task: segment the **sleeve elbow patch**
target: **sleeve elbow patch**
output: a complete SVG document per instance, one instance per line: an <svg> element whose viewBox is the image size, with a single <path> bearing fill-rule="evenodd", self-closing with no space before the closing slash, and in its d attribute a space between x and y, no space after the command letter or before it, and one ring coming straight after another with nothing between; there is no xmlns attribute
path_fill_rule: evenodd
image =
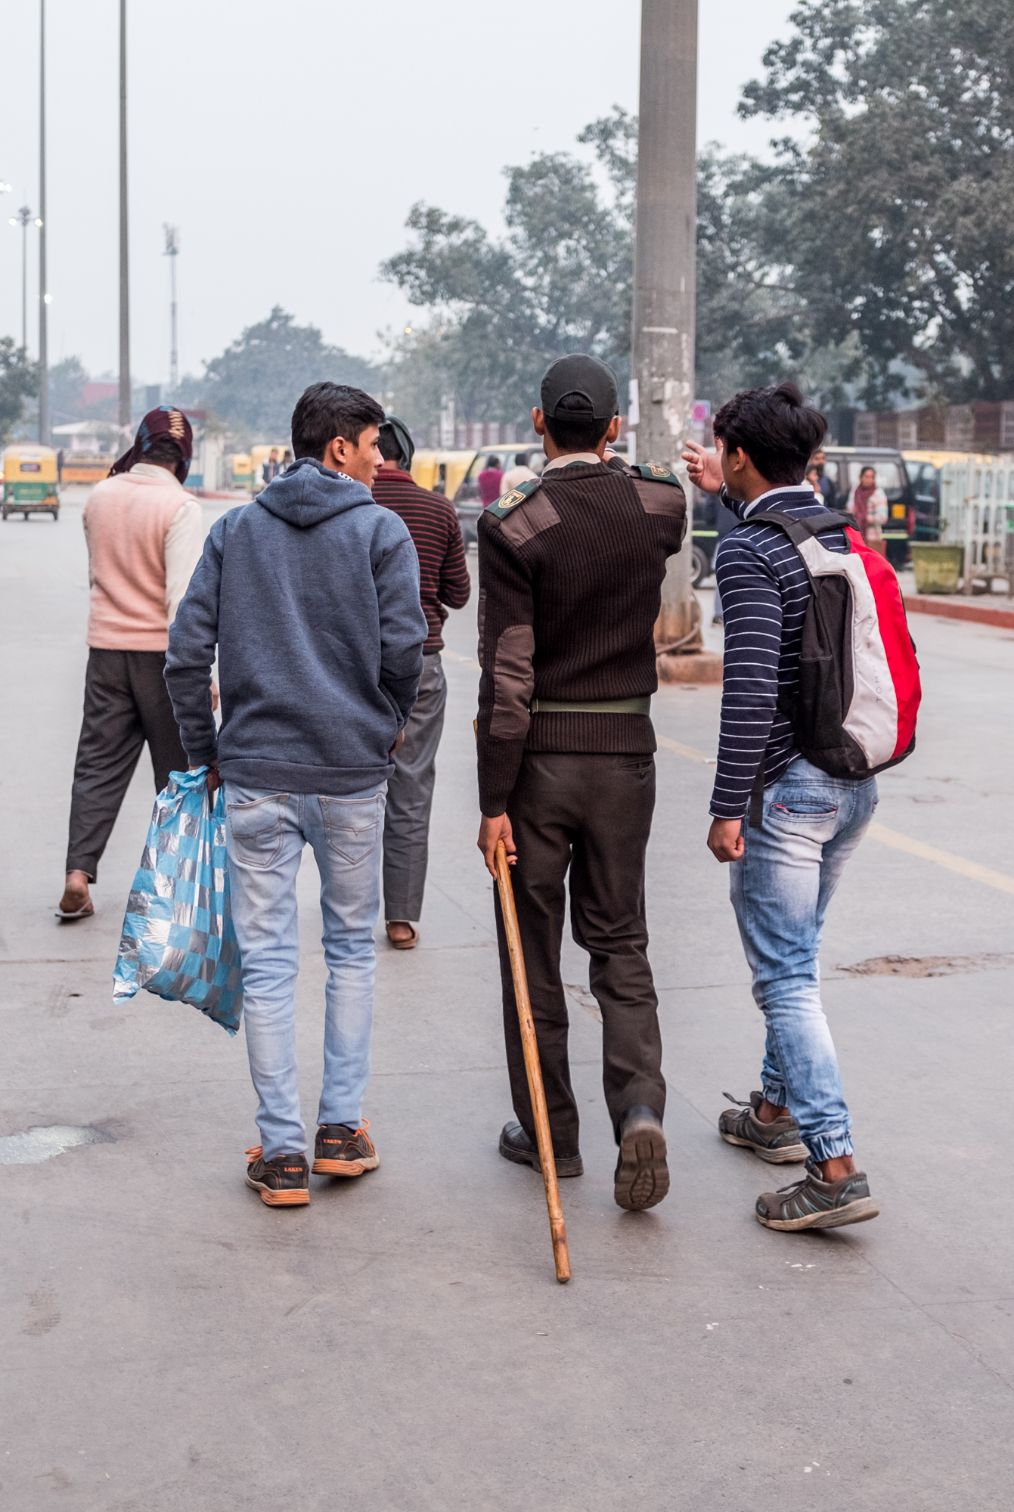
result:
<svg viewBox="0 0 1014 1512"><path fill-rule="evenodd" d="M534 688L534 631L531 625L511 626L500 634L497 642L494 660L494 699L489 733L492 738L507 740L525 739L530 720L529 706Z"/></svg>

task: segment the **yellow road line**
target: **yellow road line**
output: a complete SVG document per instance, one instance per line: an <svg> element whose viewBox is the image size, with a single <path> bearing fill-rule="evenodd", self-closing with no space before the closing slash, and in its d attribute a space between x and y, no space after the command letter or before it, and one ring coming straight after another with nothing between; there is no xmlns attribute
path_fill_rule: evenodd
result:
<svg viewBox="0 0 1014 1512"><path fill-rule="evenodd" d="M869 826L868 836L882 844L929 862L964 877L1005 893L1014 894L1014 877L981 865L963 857L915 839L878 822L874 822ZM664 736L657 736L659 746L697 764L714 765L713 760L702 751Z"/></svg>
<svg viewBox="0 0 1014 1512"><path fill-rule="evenodd" d="M1014 895L1014 877L978 864L953 853L931 846L874 821L868 831L870 837L890 847L933 863L966 878L980 882L999 891Z"/></svg>

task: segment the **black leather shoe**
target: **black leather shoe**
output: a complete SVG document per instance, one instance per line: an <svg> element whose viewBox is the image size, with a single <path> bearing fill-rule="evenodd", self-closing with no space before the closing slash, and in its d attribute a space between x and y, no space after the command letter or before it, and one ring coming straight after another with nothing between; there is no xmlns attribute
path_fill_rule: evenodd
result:
<svg viewBox="0 0 1014 1512"><path fill-rule="evenodd" d="M537 1150L520 1124L512 1120L502 1128L499 1143L499 1155L513 1163L524 1164L541 1173L541 1164ZM557 1176L561 1178L583 1175L583 1162L580 1154L564 1155L557 1153L555 1159Z"/></svg>
<svg viewBox="0 0 1014 1512"><path fill-rule="evenodd" d="M624 1209L635 1211L652 1207L664 1199L669 1189L669 1176L667 1164L667 1145L660 1118L647 1106L636 1106L629 1109L622 1120L619 1145L619 1156L615 1174L614 1199Z"/></svg>

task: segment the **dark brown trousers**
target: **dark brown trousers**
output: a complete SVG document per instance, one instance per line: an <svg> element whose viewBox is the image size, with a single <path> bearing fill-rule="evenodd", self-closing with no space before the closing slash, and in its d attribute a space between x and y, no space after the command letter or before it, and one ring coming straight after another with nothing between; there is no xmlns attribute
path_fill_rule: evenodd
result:
<svg viewBox="0 0 1014 1512"><path fill-rule="evenodd" d="M526 754L508 809L519 858L512 875L555 1152L563 1156L578 1152L579 1120L568 1063L568 1016L559 962L565 913L565 880L569 872L572 937L590 956L589 985L602 1014L605 1097L616 1135L626 1110L640 1104L663 1116L665 1097L656 996L647 955L644 867L655 797L654 758L648 755ZM507 1058L515 1116L534 1141L534 1126L508 956L498 901L497 913Z"/></svg>
<svg viewBox="0 0 1014 1512"><path fill-rule="evenodd" d="M145 743L149 746L156 794L166 786L171 770L186 770L187 762L164 680L165 652L125 651L91 648L87 665L83 715L74 773L66 870L82 870L95 882L98 867Z"/></svg>

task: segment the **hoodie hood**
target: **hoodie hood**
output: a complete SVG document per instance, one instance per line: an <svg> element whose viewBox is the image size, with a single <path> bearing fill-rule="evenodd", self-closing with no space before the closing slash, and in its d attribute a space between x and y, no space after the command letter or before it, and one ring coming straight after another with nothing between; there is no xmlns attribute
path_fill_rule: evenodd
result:
<svg viewBox="0 0 1014 1512"><path fill-rule="evenodd" d="M345 475L332 471L314 459L302 459L293 463L258 495L255 502L289 524L299 528L306 528L360 506L375 503L372 493L365 485Z"/></svg>

